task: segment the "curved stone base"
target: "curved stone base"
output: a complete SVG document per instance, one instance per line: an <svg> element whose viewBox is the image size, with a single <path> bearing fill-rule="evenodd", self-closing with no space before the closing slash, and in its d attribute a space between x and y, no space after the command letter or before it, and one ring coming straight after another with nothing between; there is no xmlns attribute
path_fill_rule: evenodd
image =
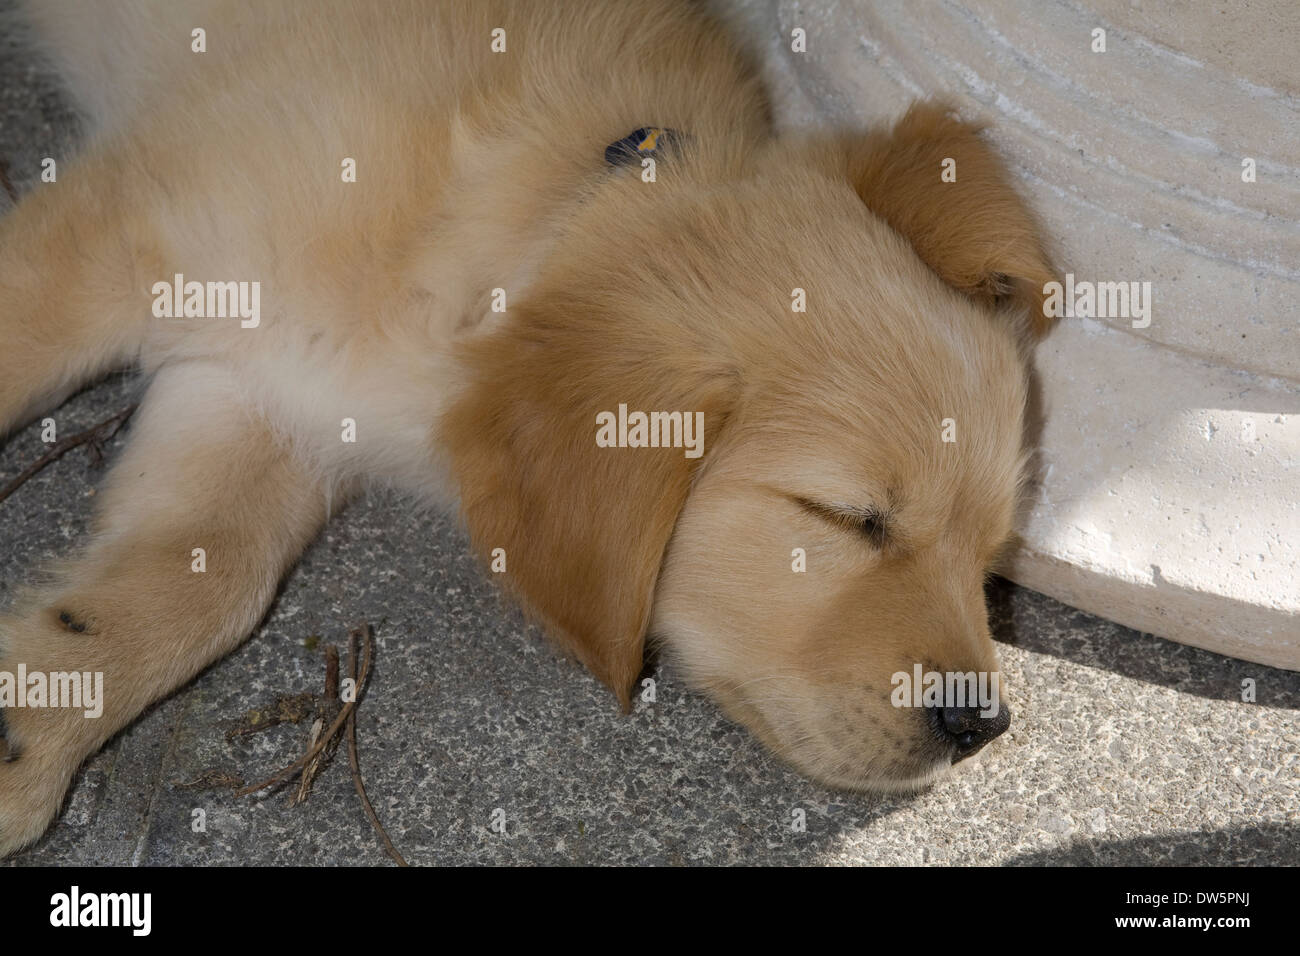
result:
<svg viewBox="0 0 1300 956"><path fill-rule="evenodd" d="M1090 282L1150 281L1153 305L1149 324L1129 318L1066 319L1037 351L1046 423L1042 436L1040 485L1022 520L1022 545L1006 569L1011 578L1083 609L1164 637L1266 664L1300 670L1300 208L1299 18L1291 1L1149 6L1121 0L948 0L942 3L905 0L717 0L718 9L751 40L768 72L783 125L865 125L893 119L916 97L946 95L970 117L989 120L991 140L1008 161L1044 222L1059 270ZM791 51L794 29L806 31L806 53ZM1099 29L1105 32L1105 52L1096 51Z"/></svg>

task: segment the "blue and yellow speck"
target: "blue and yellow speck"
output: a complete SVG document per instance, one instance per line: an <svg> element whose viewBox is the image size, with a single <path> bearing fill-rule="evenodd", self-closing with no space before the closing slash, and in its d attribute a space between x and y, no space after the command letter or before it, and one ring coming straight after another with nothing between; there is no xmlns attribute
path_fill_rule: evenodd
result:
<svg viewBox="0 0 1300 956"><path fill-rule="evenodd" d="M677 133L673 129L658 127L643 127L634 131L627 136L607 146L605 152L605 160L609 165L618 166L636 164L643 158L656 156L660 150L669 145L677 139Z"/></svg>

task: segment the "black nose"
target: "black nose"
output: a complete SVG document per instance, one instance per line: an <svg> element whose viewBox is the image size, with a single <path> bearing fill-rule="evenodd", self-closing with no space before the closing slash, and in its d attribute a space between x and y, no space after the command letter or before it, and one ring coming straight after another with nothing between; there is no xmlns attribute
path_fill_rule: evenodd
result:
<svg viewBox="0 0 1300 956"><path fill-rule="evenodd" d="M945 707L939 709L939 722L945 733L957 747L953 760L954 763L971 756L992 740L1004 732L1010 726L1010 714L1007 707L1001 706L995 714L989 717L981 716L981 707Z"/></svg>

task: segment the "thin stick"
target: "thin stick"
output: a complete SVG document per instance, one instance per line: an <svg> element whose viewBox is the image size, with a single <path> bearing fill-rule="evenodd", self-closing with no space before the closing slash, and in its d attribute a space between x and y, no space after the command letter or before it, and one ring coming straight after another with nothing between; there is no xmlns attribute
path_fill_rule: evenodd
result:
<svg viewBox="0 0 1300 956"><path fill-rule="evenodd" d="M408 863L396 848L379 819L367 795L359 767L354 709L348 716L347 724L348 750L354 785L367 816L376 832L382 841L387 852L399 867L409 867ZM371 657L370 645L374 635L368 624L360 628L352 630L349 636L349 671L355 680L357 660L357 636L365 636L367 648L367 660Z"/></svg>
<svg viewBox="0 0 1300 956"><path fill-rule="evenodd" d="M371 662L369 641L368 641L360 678L355 688L354 699L344 704L338 716L316 743L305 754L264 781L244 788L236 792L236 796L245 796L263 789L279 784L302 768L324 748L336 735L360 701L361 691L368 677Z"/></svg>
<svg viewBox="0 0 1300 956"><path fill-rule="evenodd" d="M326 647L325 653L326 663L326 671L324 689L324 701L336 700L340 697L339 684L339 668L340 664L338 651L335 645L331 644Z"/></svg>
<svg viewBox="0 0 1300 956"><path fill-rule="evenodd" d="M316 743L325 725L325 720L334 715L341 704L339 700L339 656L337 647L331 644L325 648L326 671L323 695L316 709L316 715L310 731L308 743L309 747ZM301 775L299 789L290 801L290 806L296 806L306 801L313 783L323 763L332 757L334 749L328 745L319 755L305 766Z"/></svg>
<svg viewBox="0 0 1300 956"><path fill-rule="evenodd" d="M47 452L24 470L0 491L0 502L4 501L28 480L72 449L91 441L111 439L137 409L138 404L132 404L121 412L81 432L59 441ZM105 436L100 434L111 426L111 430Z"/></svg>
<svg viewBox="0 0 1300 956"><path fill-rule="evenodd" d="M307 799L312 784L321 762L325 756L325 752L323 752L305 766L299 779L299 787L295 794L290 798L289 805L294 806L298 805ZM308 741L309 747L317 742L324 725L323 719L318 717L314 721L310 730Z"/></svg>

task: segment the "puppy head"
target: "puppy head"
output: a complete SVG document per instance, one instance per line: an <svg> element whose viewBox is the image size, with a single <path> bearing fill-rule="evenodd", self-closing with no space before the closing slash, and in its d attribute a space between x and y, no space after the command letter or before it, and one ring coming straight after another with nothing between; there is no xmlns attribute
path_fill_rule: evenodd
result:
<svg viewBox="0 0 1300 956"><path fill-rule="evenodd" d="M680 513L658 587L652 626L684 671L776 752L820 780L850 788L900 789L922 785L1005 728L1006 699L990 722L945 726L944 710L914 708L911 693L895 707L896 674L905 675L909 689L918 664L922 673L991 675L999 670L982 595L986 572L1011 532L1022 456L1020 441L1025 378L1015 346L975 307L950 299L944 290L919 292L911 281L923 278L895 263L897 284L881 290L901 309L893 333L822 343L797 365L787 361L791 342L780 360L752 366L752 389L721 437ZM927 337L908 317L941 315L949 325L946 335Z"/></svg>
<svg viewBox="0 0 1300 956"><path fill-rule="evenodd" d="M895 674L997 671L981 590L987 570L1011 532L1020 469L1026 380L1019 339L1042 322L1024 322L1023 306L1051 275L1028 216L972 128L926 106L911 113L890 133L824 143L778 146L722 183L708 176L657 193L640 183L614 184L586 205L541 282L501 330L467 348L471 382L443 423L471 534L480 552L504 549L508 568L500 577L628 706L647 634L659 641L687 677L786 759L819 780L844 787L895 788L922 785L1005 727L1005 707L991 724L965 725L957 711L894 706ZM703 455L691 458L682 447L600 447L597 416L625 408L704 415ZM957 183L940 182L941 162L957 159ZM792 311L801 289L807 311Z"/></svg>

